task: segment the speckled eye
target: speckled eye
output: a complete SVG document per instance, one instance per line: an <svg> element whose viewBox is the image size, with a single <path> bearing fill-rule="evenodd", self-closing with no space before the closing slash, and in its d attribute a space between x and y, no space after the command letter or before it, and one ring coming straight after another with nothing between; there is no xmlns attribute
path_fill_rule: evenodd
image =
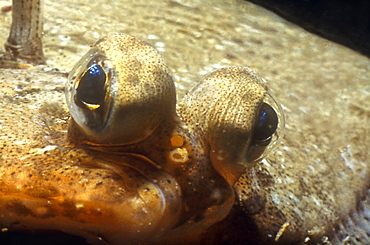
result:
<svg viewBox="0 0 370 245"><path fill-rule="evenodd" d="M69 139L71 143L78 144L105 145L124 145L139 142L147 138L161 123L174 115L176 107L176 93L171 74L157 50L148 44L134 37L122 34L112 34L98 41L74 67L69 75L66 87L66 98L70 113L72 117L69 130Z"/></svg>

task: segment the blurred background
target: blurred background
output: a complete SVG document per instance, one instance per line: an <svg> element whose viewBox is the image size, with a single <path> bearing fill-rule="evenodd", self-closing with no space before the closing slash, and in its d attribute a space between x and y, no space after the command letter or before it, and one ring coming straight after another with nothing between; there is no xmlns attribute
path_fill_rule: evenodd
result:
<svg viewBox="0 0 370 245"><path fill-rule="evenodd" d="M333 41L346 46L363 54L370 57L370 0L352 0L354 1L340 0L333 1L331 0L250 0L248 1L269 9L287 20L299 25L309 31Z"/></svg>

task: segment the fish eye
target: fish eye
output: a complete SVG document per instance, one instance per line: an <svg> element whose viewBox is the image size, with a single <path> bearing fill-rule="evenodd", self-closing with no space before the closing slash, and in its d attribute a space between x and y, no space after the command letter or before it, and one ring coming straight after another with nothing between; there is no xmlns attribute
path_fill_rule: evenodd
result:
<svg viewBox="0 0 370 245"><path fill-rule="evenodd" d="M273 134L276 130L278 125L278 118L277 114L273 108L268 104L264 102L263 102L259 109L256 119L255 127L253 132L252 141L265 141L269 139Z"/></svg>
<svg viewBox="0 0 370 245"><path fill-rule="evenodd" d="M66 97L70 112L73 118L78 125L86 130L90 133L95 132L100 132L108 120L113 99L112 90L112 78L114 75L113 65L107 60L105 56L101 55L96 49L92 49L78 62L70 73L66 87Z"/></svg>
<svg viewBox="0 0 370 245"><path fill-rule="evenodd" d="M70 132L72 132L69 136L70 141L76 144L113 145L124 145L139 142L148 137L164 121L169 119L176 111L176 95L175 88L170 71L157 50L144 42L128 35L114 34L99 40L76 64L69 75L65 91L67 104L71 115Z"/></svg>
<svg viewBox="0 0 370 245"><path fill-rule="evenodd" d="M88 105L93 105L100 106L104 101L106 90L105 92L106 79L107 77L102 67L98 64L92 64L81 77L77 88L76 99L81 102Z"/></svg>
<svg viewBox="0 0 370 245"><path fill-rule="evenodd" d="M248 149L246 153L246 158L247 162L256 162L260 160L268 154L274 146L276 146L278 142L282 137L284 130L285 123L283 114L282 109L272 96L268 93L266 97L266 103L264 100L261 104L256 114L254 126L251 137L251 141Z"/></svg>

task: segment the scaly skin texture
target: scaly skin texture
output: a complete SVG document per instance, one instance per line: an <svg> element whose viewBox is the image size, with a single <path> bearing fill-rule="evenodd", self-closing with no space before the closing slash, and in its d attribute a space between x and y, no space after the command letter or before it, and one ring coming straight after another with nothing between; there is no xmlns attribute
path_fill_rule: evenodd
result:
<svg viewBox="0 0 370 245"><path fill-rule="evenodd" d="M254 165L246 161L244 157L252 136L258 110L267 93L266 87L252 70L242 67L225 68L211 74L188 94L175 111L175 92L171 74L156 50L146 43L128 35L115 34L100 40L81 60L70 74L66 89L68 105L73 117L67 130L67 112L61 98L53 95L53 91L60 92L61 86L55 79L46 86L42 86L42 81L30 81L26 84L5 84L4 105L14 105L11 115L6 115L2 144L0 198L0 209L5 215L0 218L1 225L11 230L58 230L86 238L89 243L101 243L120 244L123 240L127 243L167 242L172 243L182 237L197 243L202 231L223 220L229 213L234 203L233 185L246 168ZM79 87L83 77L92 64L99 64L107 74L104 101L97 106L80 103ZM213 88L212 97L233 98L233 103L221 100L205 105L211 99L203 89L209 86ZM28 109L22 106L36 93L44 93L43 100L33 100ZM109 115L99 121L95 115ZM35 113L30 112L36 105L39 110ZM245 109L243 113L238 112L240 107Z"/></svg>

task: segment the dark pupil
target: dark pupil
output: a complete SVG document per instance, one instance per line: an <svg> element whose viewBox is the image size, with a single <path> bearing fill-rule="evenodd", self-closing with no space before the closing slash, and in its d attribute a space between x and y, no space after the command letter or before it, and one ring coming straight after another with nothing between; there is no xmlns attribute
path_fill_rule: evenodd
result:
<svg viewBox="0 0 370 245"><path fill-rule="evenodd" d="M266 103L263 102L259 110L257 119L254 131L253 138L255 140L265 140L269 139L276 130L277 129L278 121L278 117L275 111L271 106Z"/></svg>
<svg viewBox="0 0 370 245"><path fill-rule="evenodd" d="M77 91L77 96L79 100L89 104L95 104L100 105L104 101L105 93L105 88L104 90L106 79L106 75L101 66L94 63L85 74L81 77Z"/></svg>

